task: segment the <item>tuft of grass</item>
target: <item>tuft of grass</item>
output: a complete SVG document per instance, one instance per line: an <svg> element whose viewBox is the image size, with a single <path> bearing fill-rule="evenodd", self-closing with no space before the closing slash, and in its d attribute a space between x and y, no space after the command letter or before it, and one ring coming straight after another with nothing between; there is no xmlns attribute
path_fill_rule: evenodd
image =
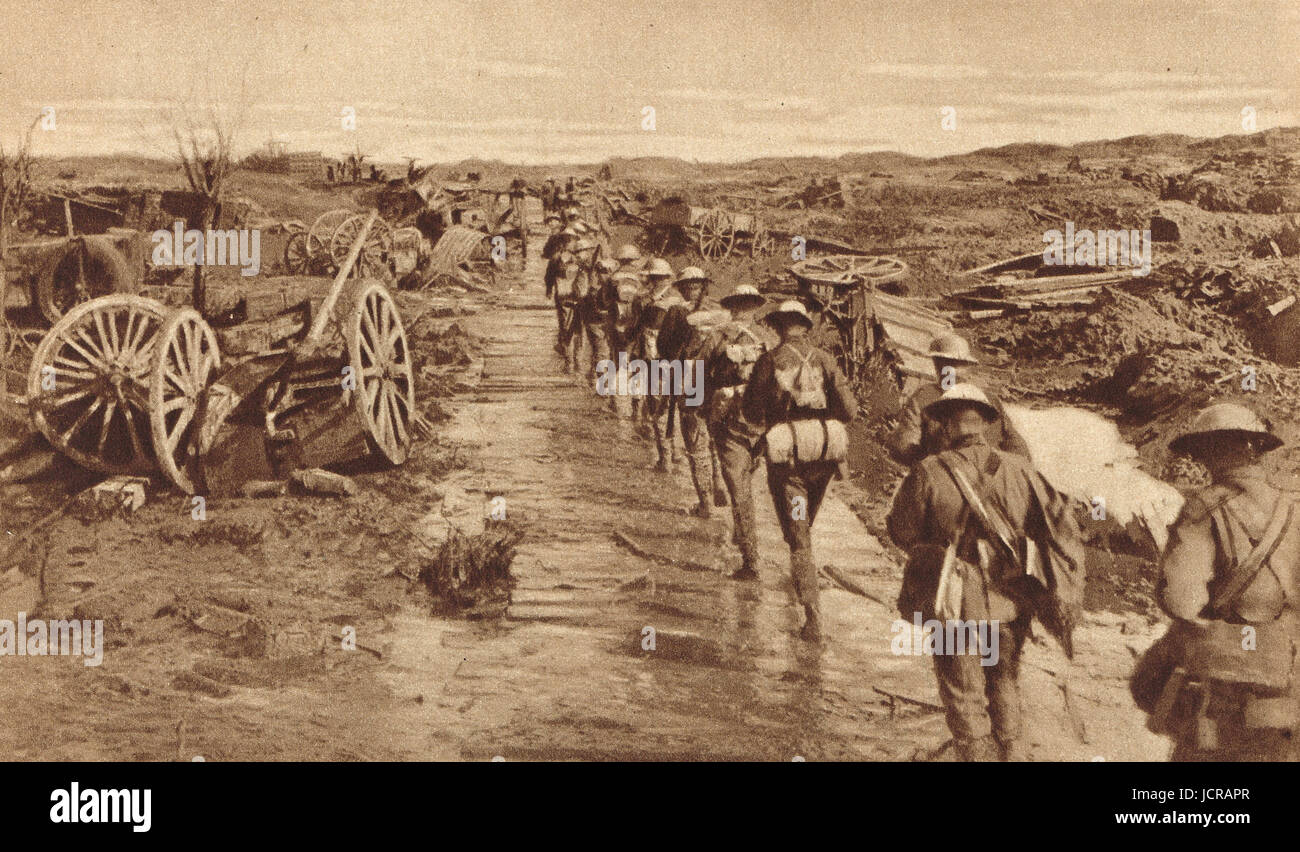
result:
<svg viewBox="0 0 1300 852"><path fill-rule="evenodd" d="M507 521L489 521L482 533L468 536L454 529L432 559L422 563L417 576L430 592L452 608L463 610L506 598L515 581L511 568L517 545L524 535L520 527Z"/></svg>

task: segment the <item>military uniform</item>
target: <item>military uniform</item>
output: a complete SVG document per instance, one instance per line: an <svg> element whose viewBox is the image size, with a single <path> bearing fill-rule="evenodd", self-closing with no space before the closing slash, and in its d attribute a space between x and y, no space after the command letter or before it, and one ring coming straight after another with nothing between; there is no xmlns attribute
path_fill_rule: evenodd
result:
<svg viewBox="0 0 1300 852"><path fill-rule="evenodd" d="M1256 761L1295 760L1299 758L1292 736L1300 710L1294 685L1297 617L1297 571L1300 566L1300 494L1271 485L1258 465L1250 465L1233 470L1186 501L1163 554L1159 599L1164 610L1176 620L1169 637L1178 647L1182 674L1166 683L1165 705L1155 726L1176 739L1173 760ZM1251 576L1238 574L1257 546L1262 543L1272 551ZM1271 524L1281 532L1268 536Z"/></svg>
<svg viewBox="0 0 1300 852"><path fill-rule="evenodd" d="M804 419L828 419L849 423L856 414L857 403L851 387L832 356L803 340L790 340L763 354L755 364L743 396L742 411L746 420L765 432L778 424ZM797 595L811 623L820 621L817 569L811 552L811 528L831 480L838 471L838 463L829 461L798 461L775 464L769 461L767 468L768 485L784 538L791 551L791 568ZM804 408L796 405L792 396L778 381L778 372L797 371L804 362L821 369L827 408L821 409ZM802 504L804 512L793 511Z"/></svg>
<svg viewBox="0 0 1300 852"><path fill-rule="evenodd" d="M943 389L937 380L922 385L909 395L900 414L899 423L889 440L888 447L891 457L901 464L910 466L940 450L938 424L924 413L925 408L943 395ZM997 448L1026 458L1032 458L1027 444L1005 415L1002 404L995 394L985 392L988 400L998 410L998 420L989 426L989 442Z"/></svg>
<svg viewBox="0 0 1300 852"><path fill-rule="evenodd" d="M704 406L687 405L683 396L673 395L669 406L676 408L693 483L698 499L696 513L703 517L709 517L711 501L725 495L725 484L711 448ZM684 301L670 309L664 319L659 339L660 357L670 361L677 360L681 362L682 376L695 375L695 362L704 358L709 347L709 338L712 328L701 322L706 315L722 312L721 305L707 299L692 307ZM707 380L702 391L707 392Z"/></svg>
<svg viewBox="0 0 1300 852"><path fill-rule="evenodd" d="M961 760L997 759L1000 755L1013 757L1022 731L1021 705L1018 681L1020 653L1029 631L1032 605L1019 581L1023 572L993 549L977 544L984 534L978 521L971 519L965 498L944 464L960 472L986 502L996 505L1017 530L1039 541L1051 534L1077 547L1080 533L1064 499L1046 483L1025 458L990 447L983 436L973 436L962 446L924 457L911 471L896 494L887 522L892 541L910 554L899 602L900 615L910 622L917 611L927 620L936 618L935 600L945 553L950 543L957 542L957 556L973 569L963 572L960 619L998 623L998 663L985 667L977 654L935 654L933 660L947 719ZM1038 493L1049 502L1038 514Z"/></svg>
<svg viewBox="0 0 1300 852"><path fill-rule="evenodd" d="M667 286L657 292L649 294L635 302L633 310L637 317L637 322L631 334L633 343L633 357L644 361L648 364L660 358L659 345L659 336L668 313L676 307L686 303L674 287ZM656 470L667 470L674 457L674 450L668 431L671 409L671 396L647 396L649 388L642 387L637 389L641 395L633 397L634 401L641 400L640 409L651 423L657 451Z"/></svg>
<svg viewBox="0 0 1300 852"><path fill-rule="evenodd" d="M745 418L742 405L745 388L758 358L777 345L776 337L769 329L755 322L733 322L722 325L712 337L704 354L708 428L731 504L734 524L733 539L740 549L744 568L756 571L758 562L758 543L752 491L752 479L758 465L757 445L763 436L763 430Z"/></svg>
<svg viewBox="0 0 1300 852"><path fill-rule="evenodd" d="M578 287L580 271L577 257L568 251L560 251L549 260L544 278L547 296L553 296L557 319L557 337L556 350L564 357L566 369L575 370L581 325L579 314L580 293Z"/></svg>

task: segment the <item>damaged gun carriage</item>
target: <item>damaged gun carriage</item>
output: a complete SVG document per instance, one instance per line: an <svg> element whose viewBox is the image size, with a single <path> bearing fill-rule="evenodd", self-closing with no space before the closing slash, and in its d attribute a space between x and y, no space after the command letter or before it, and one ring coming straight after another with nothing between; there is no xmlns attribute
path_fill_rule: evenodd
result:
<svg viewBox="0 0 1300 852"><path fill-rule="evenodd" d="M397 466L406 460L411 445L415 398L412 358L395 300L381 281L363 277L348 279L378 214L369 215L323 298L312 296L285 312L218 331L193 307L171 308L159 300L131 294L112 294L85 302L68 311L39 341L28 372L26 401L33 426L58 450L85 468L110 475L161 473L185 494L234 494L247 481L282 477L293 468L323 466L370 455Z"/></svg>

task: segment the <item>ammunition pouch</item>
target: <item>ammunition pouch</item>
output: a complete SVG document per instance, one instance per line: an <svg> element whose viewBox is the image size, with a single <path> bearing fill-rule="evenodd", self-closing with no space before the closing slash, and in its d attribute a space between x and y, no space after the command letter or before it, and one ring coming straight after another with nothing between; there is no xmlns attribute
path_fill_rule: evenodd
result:
<svg viewBox="0 0 1300 852"><path fill-rule="evenodd" d="M1293 688L1296 647L1289 618L1275 621L1248 625L1215 620L1202 626L1178 621L1140 660L1132 677L1131 688L1140 708L1149 713L1148 728L1154 732L1177 737L1194 728L1199 749L1216 748L1218 719L1213 716L1216 707L1239 707L1243 727L1291 729L1300 723L1300 699ZM1254 629L1253 646L1245 647L1248 634L1242 631L1247 627Z"/></svg>

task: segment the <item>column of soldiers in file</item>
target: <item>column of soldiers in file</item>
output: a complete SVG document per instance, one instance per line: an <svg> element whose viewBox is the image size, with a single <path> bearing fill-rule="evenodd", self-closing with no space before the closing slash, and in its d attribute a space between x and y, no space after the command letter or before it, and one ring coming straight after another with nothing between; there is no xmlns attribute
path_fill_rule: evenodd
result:
<svg viewBox="0 0 1300 852"><path fill-rule="evenodd" d="M727 576L742 583L759 580L759 553L752 479L763 465L785 543L805 641L822 642L824 629L810 532L831 481L847 475L848 435L859 404L836 359L807 340L818 306L791 299L771 307L755 287L743 283L716 302L705 297L710 277L693 265L675 272L664 258L644 258L633 244L611 253L603 229L583 221L577 207L560 207L547 214L545 293L555 301L558 351L568 370L594 380L598 363L621 354L650 363L678 362L704 376L702 404L684 405L680 394L631 393L631 416L655 436L656 471L668 472L679 460L675 435L679 430L701 518L729 505L741 566ZM887 519L888 535L908 556L897 607L903 620L986 625L977 647L933 652L933 666L957 757L962 760L1025 760L1019 673L1021 654L1035 618L1073 659L1073 631L1082 611L1085 551L1074 508L1034 467L1029 448L979 374L979 362L963 337L946 333L930 344L936 379L908 394L888 448L893 459L908 468ZM1212 483L1188 498L1168 537L1156 593L1172 627L1136 664L1130 688L1151 729L1174 740L1173 760L1296 760L1292 732L1300 721L1300 699L1293 687L1296 664L1296 566L1300 564L1300 524L1296 523L1296 496L1266 481L1259 460L1283 443L1253 411L1222 402L1206 408L1170 447L1205 465Z"/></svg>

